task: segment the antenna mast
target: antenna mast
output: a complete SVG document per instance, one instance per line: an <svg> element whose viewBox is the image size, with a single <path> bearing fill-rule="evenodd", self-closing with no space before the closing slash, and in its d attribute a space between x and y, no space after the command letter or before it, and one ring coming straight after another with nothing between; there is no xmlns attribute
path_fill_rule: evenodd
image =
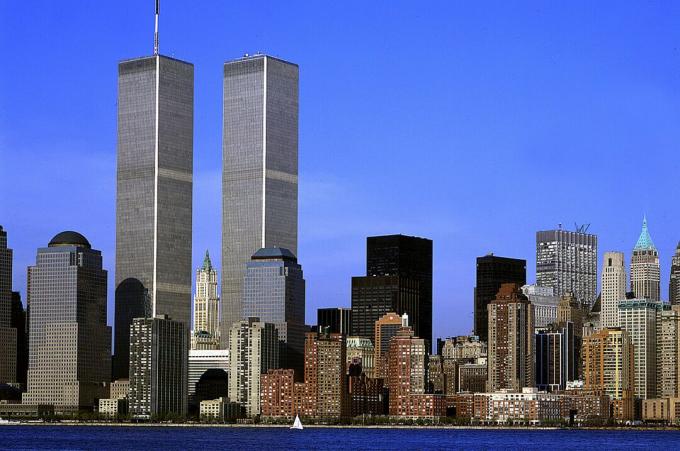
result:
<svg viewBox="0 0 680 451"><path fill-rule="evenodd" d="M159 38L158 34L159 16L159 8L160 0L156 0L155 3L155 20L154 43L154 51L153 55L156 56L159 54Z"/></svg>

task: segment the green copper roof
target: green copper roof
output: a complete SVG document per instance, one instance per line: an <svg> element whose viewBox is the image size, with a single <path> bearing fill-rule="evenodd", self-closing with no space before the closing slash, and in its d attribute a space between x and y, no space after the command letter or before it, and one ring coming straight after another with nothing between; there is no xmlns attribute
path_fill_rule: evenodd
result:
<svg viewBox="0 0 680 451"><path fill-rule="evenodd" d="M213 269L208 250L206 250L206 251L203 264L202 266L202 270L211 270Z"/></svg>
<svg viewBox="0 0 680 451"><path fill-rule="evenodd" d="M656 249L649 233L647 224L646 215L643 219L642 230L639 238L635 246L634 250L651 249L656 250Z"/></svg>

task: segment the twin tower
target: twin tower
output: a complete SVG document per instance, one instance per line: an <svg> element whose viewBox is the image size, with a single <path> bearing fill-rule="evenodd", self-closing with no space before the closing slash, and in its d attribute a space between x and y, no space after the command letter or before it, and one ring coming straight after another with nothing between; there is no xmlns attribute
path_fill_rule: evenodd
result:
<svg viewBox="0 0 680 451"><path fill-rule="evenodd" d="M189 325L191 316L193 147L194 111L194 69L192 64L160 55L120 62L118 70L118 127L117 168L114 378L127 377L129 361L129 332L133 317L165 315ZM273 246L287 248L297 255L298 176L298 66L266 55L255 55L224 63L223 92L222 244L222 331L241 319L242 289L246 264L258 249Z"/></svg>

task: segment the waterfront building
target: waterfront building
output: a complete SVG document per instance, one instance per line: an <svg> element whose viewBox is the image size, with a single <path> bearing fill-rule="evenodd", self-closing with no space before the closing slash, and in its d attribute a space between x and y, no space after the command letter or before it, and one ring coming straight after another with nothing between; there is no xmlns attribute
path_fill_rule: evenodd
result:
<svg viewBox="0 0 680 451"><path fill-rule="evenodd" d="M534 309L534 326L536 330L543 329L557 321L557 313L560 297L553 295L553 287L542 287L535 285L525 285L521 288L524 295L528 298Z"/></svg>
<svg viewBox="0 0 680 451"><path fill-rule="evenodd" d="M475 403L473 418L488 423L510 423L519 421L529 423L540 424L541 422L562 420L562 397L557 394L542 392L533 387L525 387L520 390L502 390L490 393L479 393L474 395Z"/></svg>
<svg viewBox="0 0 680 451"><path fill-rule="evenodd" d="M309 378L305 377L305 383L316 387L316 416L323 418L334 418L345 417L349 412L349 408L346 371L346 348L345 337L341 334L311 333L306 334L305 359L305 376L309 374ZM307 360L312 361L308 367ZM317 374L312 374L315 369Z"/></svg>
<svg viewBox="0 0 680 451"><path fill-rule="evenodd" d="M190 405L194 405L194 396L196 392L196 384L204 373L212 369L224 370L227 374L230 370L229 350L197 350L191 349L188 355L188 396Z"/></svg>
<svg viewBox="0 0 680 451"><path fill-rule="evenodd" d="M502 284L495 300L488 305L488 331L489 335L488 350L488 390L493 392L502 389L506 389L518 391L525 387L533 387L535 382L534 353L534 335L533 312L532 306L517 284Z"/></svg>
<svg viewBox="0 0 680 451"><path fill-rule="evenodd" d="M305 282L302 269L293 253L287 249L275 247L258 249L248 263L244 280L242 310L241 314L243 318L257 317L263 322L272 323L276 327L280 344L279 357L279 366L296 370L296 375L300 376L303 370L304 346L305 334L307 330L305 323Z"/></svg>
<svg viewBox="0 0 680 451"><path fill-rule="evenodd" d="M657 317L660 313L662 306L660 302L639 298L619 301L619 323L621 328L629 333L634 350L634 360L635 375L634 397L642 399L655 398L657 386L656 382L657 372Z"/></svg>
<svg viewBox="0 0 680 451"><path fill-rule="evenodd" d="M7 247L7 233L0 225L0 384L5 383L17 383L17 357L18 329L12 325L13 296L12 291L12 260L13 254L11 249Z"/></svg>
<svg viewBox="0 0 680 451"><path fill-rule="evenodd" d="M656 378L657 388L657 397L662 398L674 398L680 396L680 306L671 306L665 303L663 307L658 313L657 318L656 354L657 352L657 374Z"/></svg>
<svg viewBox="0 0 680 451"><path fill-rule="evenodd" d="M228 396L228 373L222 369L209 369L201 375L198 382L195 385L195 393L193 401L194 405L198 404L200 407L200 403L205 400L209 400Z"/></svg>
<svg viewBox="0 0 680 451"><path fill-rule="evenodd" d="M361 372L358 376L350 373L348 385L350 408L350 413L351 417L356 417L360 415L384 415L387 411L385 403L387 398L385 394L384 379L369 378L365 372Z"/></svg>
<svg viewBox="0 0 680 451"><path fill-rule="evenodd" d="M58 411L76 411L80 409L94 409L97 399L106 397L106 384L111 378L111 329L106 323L107 293L107 272L103 269L101 252L93 249L87 239L78 232L67 231L55 235L46 247L38 249L35 265L28 268L28 303L30 310L28 386L23 398L24 404L53 404Z"/></svg>
<svg viewBox="0 0 680 451"><path fill-rule="evenodd" d="M566 389L568 381L572 381L577 379L580 354L580 342L576 347L574 326L573 322L568 321L538 332L535 336L536 370L536 385L539 390L552 392Z"/></svg>
<svg viewBox="0 0 680 451"><path fill-rule="evenodd" d="M129 379L119 379L111 382L110 387L110 391L109 398L114 399L118 399L127 398L129 393L129 388L130 386Z"/></svg>
<svg viewBox="0 0 680 451"><path fill-rule="evenodd" d="M375 351L374 355L375 369L375 377L386 379L388 371L388 362L387 357L389 349L389 345L391 340L402 327L402 317L394 312L388 312L377 320L374 325L374 343Z"/></svg>
<svg viewBox="0 0 680 451"><path fill-rule="evenodd" d="M503 283L514 283L520 286L526 285L526 260L496 256L492 253L482 257L478 257L476 261L476 283L474 291L474 333L484 342L488 341L488 304L494 300L500 288Z"/></svg>
<svg viewBox="0 0 680 451"><path fill-rule="evenodd" d="M218 397L220 398L209 400L204 400L200 402L199 413L201 420L210 420L220 422L234 421L235 420L243 417L243 409L241 405L235 402L230 401L229 398L223 397Z"/></svg>
<svg viewBox="0 0 680 451"><path fill-rule="evenodd" d="M649 233L646 216L643 221L641 234L633 250L630 269L631 289L637 299L645 299L660 302L660 268L658 252L653 242Z"/></svg>
<svg viewBox="0 0 680 451"><path fill-rule="evenodd" d="M279 246L297 255L298 203L298 65L260 54L225 62L223 69L223 135L222 146L223 156L222 179L222 330L226 331L235 323L245 318L242 314L243 288L246 265L258 249Z"/></svg>
<svg viewBox="0 0 680 451"><path fill-rule="evenodd" d="M189 334L187 322L173 320L166 315L150 318L135 318L130 329L129 407L131 416L136 419L157 419L175 415L182 417L187 414L187 385Z"/></svg>
<svg viewBox="0 0 680 451"><path fill-rule="evenodd" d="M672 305L680 304L680 242L679 242L672 260L670 275L669 294L669 300Z"/></svg>
<svg viewBox="0 0 680 451"><path fill-rule="evenodd" d="M189 326L191 319L192 198L193 175L194 69L193 64L155 54L151 56L122 61L118 66L118 117L117 153L115 310L115 339L114 378L128 378L130 327L134 318L166 315Z"/></svg>
<svg viewBox="0 0 680 451"><path fill-rule="evenodd" d="M619 419L633 419L633 396L635 384L634 349L629 333L621 328L606 328L584 337L583 346L583 388L588 391L605 393L612 400L613 416Z"/></svg>
<svg viewBox="0 0 680 451"><path fill-rule="evenodd" d="M422 395L426 393L427 368L427 352L425 340L415 336L411 328L406 323L389 342L387 386L389 390L389 414L395 416L417 416L412 395Z"/></svg>
<svg viewBox="0 0 680 451"><path fill-rule="evenodd" d="M602 274L601 278L602 282L601 297L601 310L600 325L604 328L618 327L618 302L626 298L626 285L627 279L626 274L624 254L621 252L606 252L603 259Z"/></svg>
<svg viewBox="0 0 680 451"><path fill-rule="evenodd" d="M207 249L202 266L196 271L196 291L194 297L194 313L193 328L191 338L191 350L216 350L220 348L219 298L217 292L217 272L212 265Z"/></svg>
<svg viewBox="0 0 680 451"><path fill-rule="evenodd" d="M124 398L103 398L98 400L98 412L100 416L110 419L120 419L124 417L128 414L128 400L125 396Z"/></svg>
<svg viewBox="0 0 680 451"><path fill-rule="evenodd" d="M260 393L261 415L264 417L279 417L294 418L297 413L295 399L295 383L294 370L290 369L269 369L266 374L261 374L261 389Z"/></svg>
<svg viewBox="0 0 680 451"><path fill-rule="evenodd" d="M362 370L368 378L374 378L374 363L375 349L371 340L366 338L350 336L346 338L346 354L347 368L349 373L349 366L351 362L360 362Z"/></svg>
<svg viewBox="0 0 680 451"><path fill-rule="evenodd" d="M540 231L536 233L536 280L538 286L549 287L553 288L554 295L561 296L569 292L573 293L578 302L592 306L597 296L597 236L580 230L573 232L559 228L555 230Z"/></svg>
<svg viewBox="0 0 680 451"><path fill-rule="evenodd" d="M250 318L233 324L229 332L230 348L229 393L229 399L240 404L244 407L246 416L251 417L260 414L260 388L261 374L265 374L268 370L279 367L279 345L278 332L273 324L260 321L259 318Z"/></svg>
<svg viewBox="0 0 680 451"><path fill-rule="evenodd" d="M351 308L321 308L317 310L317 324L320 331L327 327L330 333L341 333L347 336L351 334Z"/></svg>
<svg viewBox="0 0 680 451"><path fill-rule="evenodd" d="M648 399L642 401L642 421L676 425L680 417L680 398L676 397L668 397L664 398Z"/></svg>

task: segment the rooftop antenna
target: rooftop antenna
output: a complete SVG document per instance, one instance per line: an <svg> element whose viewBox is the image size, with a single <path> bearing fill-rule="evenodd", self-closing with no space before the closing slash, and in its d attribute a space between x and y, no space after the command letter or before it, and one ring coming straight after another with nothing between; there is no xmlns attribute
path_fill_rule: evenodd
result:
<svg viewBox="0 0 680 451"><path fill-rule="evenodd" d="M154 43L154 48L153 55L156 56L159 54L159 38L158 34L159 16L159 9L160 0L155 0L155 20Z"/></svg>

